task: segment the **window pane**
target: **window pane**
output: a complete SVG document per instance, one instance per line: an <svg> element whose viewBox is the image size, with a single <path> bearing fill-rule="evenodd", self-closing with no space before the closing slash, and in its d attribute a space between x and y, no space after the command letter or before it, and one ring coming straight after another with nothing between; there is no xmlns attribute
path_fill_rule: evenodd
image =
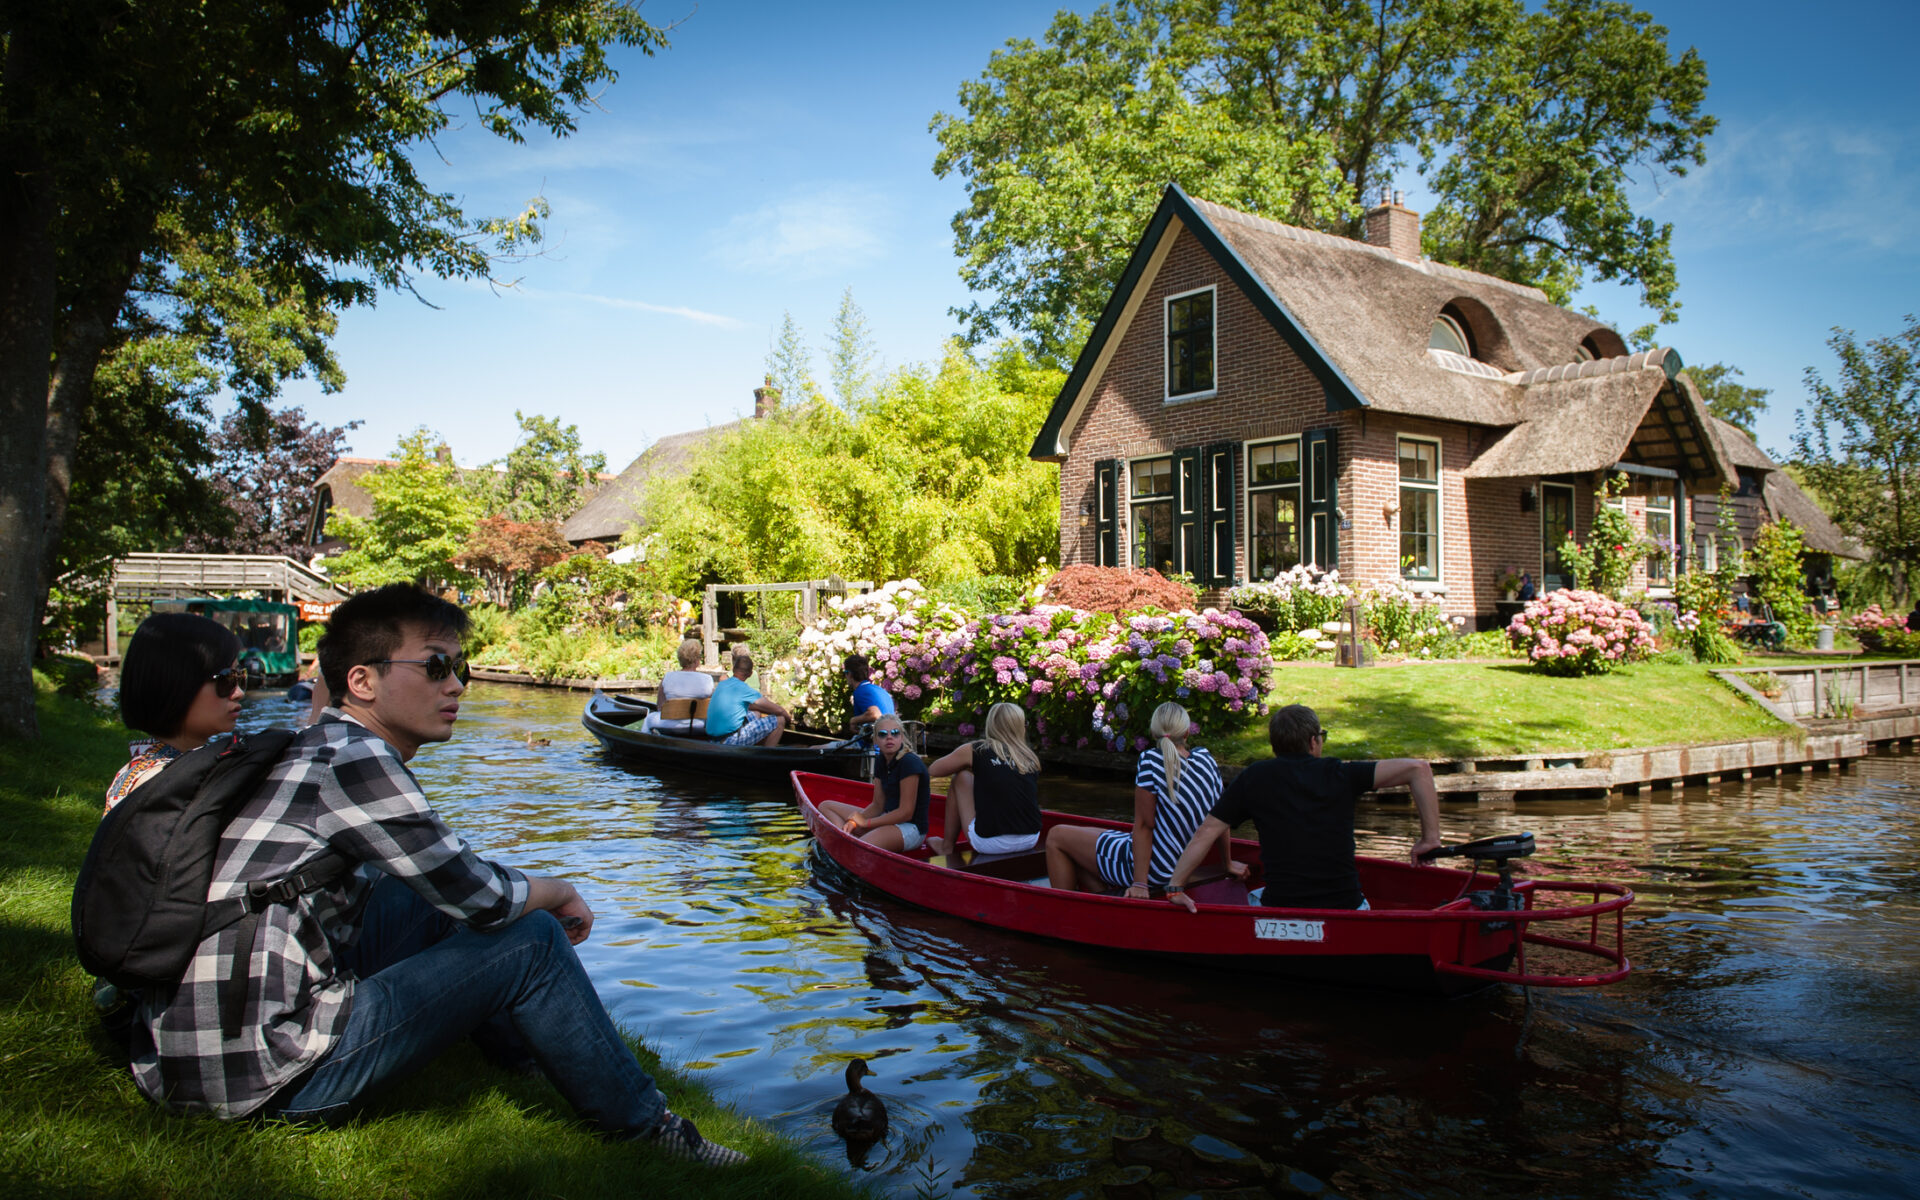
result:
<svg viewBox="0 0 1920 1200"><path fill-rule="evenodd" d="M1250 470L1250 482L1254 486L1298 483L1300 470L1298 441L1291 441L1254 445L1249 448Z"/></svg>
<svg viewBox="0 0 1920 1200"><path fill-rule="evenodd" d="M1213 339L1213 296L1210 291L1174 300L1168 304L1168 394L1176 396L1210 389L1214 386Z"/></svg>
<svg viewBox="0 0 1920 1200"><path fill-rule="evenodd" d="M1435 491L1417 488L1402 488L1400 492L1401 548L1402 576L1413 579L1438 579L1438 495Z"/></svg>
<svg viewBox="0 0 1920 1200"><path fill-rule="evenodd" d="M1268 579L1300 563L1297 488L1284 488L1254 493L1251 497L1251 513L1249 543L1249 570L1254 579Z"/></svg>
<svg viewBox="0 0 1920 1200"><path fill-rule="evenodd" d="M1134 565L1138 567L1152 567L1167 575L1174 574L1172 526L1172 505L1168 500L1132 506L1132 541Z"/></svg>
<svg viewBox="0 0 1920 1200"><path fill-rule="evenodd" d="M1432 482L1437 480L1437 446L1432 443L1402 439L1398 444L1400 478L1404 481L1419 481Z"/></svg>
<svg viewBox="0 0 1920 1200"><path fill-rule="evenodd" d="M1670 552L1672 547L1673 522L1670 497L1663 508L1654 508L1651 502L1646 515L1646 534L1659 550ZM1656 552L1647 558L1647 572L1650 583L1669 583L1671 566L1669 559Z"/></svg>
<svg viewBox="0 0 1920 1200"><path fill-rule="evenodd" d="M1172 495L1172 458L1160 458L1135 462L1130 467L1132 497L1168 496Z"/></svg>
<svg viewBox="0 0 1920 1200"><path fill-rule="evenodd" d="M1443 315L1435 319L1431 327L1429 347L1453 352L1465 357L1471 357L1471 352L1462 330L1452 318Z"/></svg>

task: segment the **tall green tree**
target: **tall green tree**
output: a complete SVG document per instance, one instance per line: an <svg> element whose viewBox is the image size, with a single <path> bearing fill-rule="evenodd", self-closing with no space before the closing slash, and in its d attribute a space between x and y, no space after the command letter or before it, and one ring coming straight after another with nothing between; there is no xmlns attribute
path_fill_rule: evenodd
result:
<svg viewBox="0 0 1920 1200"><path fill-rule="evenodd" d="M883 380L851 412L823 402L783 410L771 419L749 422L703 447L685 474L654 478L641 501L647 561L668 592L691 596L708 582L761 582L839 576L875 580L914 577L931 584L983 574L1024 575L1055 552L1058 542L1057 468L1027 459L1029 439L1063 380L1058 373L1036 367L1010 347L983 364L955 343L938 365L903 368Z"/></svg>
<svg viewBox="0 0 1920 1200"><path fill-rule="evenodd" d="M850 284L844 291L833 325L829 378L836 398L842 407L851 409L861 398L870 382L875 356L872 337L863 311L855 301Z"/></svg>
<svg viewBox="0 0 1920 1200"><path fill-rule="evenodd" d="M485 513L504 516L518 523L557 523L570 516L600 483L599 476L607 468L604 452L583 453L578 426L537 414L529 416L514 412L522 434L510 453L473 477Z"/></svg>
<svg viewBox="0 0 1920 1200"><path fill-rule="evenodd" d="M1906 328L1896 335L1860 342L1852 331L1836 327L1827 343L1839 360L1837 379L1831 384L1812 366L1804 373L1809 402L1797 412L1794 444L1798 467L1826 504L1834 521L1891 568L1900 604L1915 591L1914 571L1920 566L1920 320L1909 314Z"/></svg>
<svg viewBox="0 0 1920 1200"><path fill-rule="evenodd" d="M99 364L113 345L141 274L173 272L175 246L215 247L252 273L273 303L318 312L373 299L382 288L406 288L423 275L482 277L496 258L537 238L540 203L506 218L475 218L418 176L412 156L463 111L496 135L518 142L531 130L570 133L574 114L613 76L605 51L614 44L652 49L661 39L626 0L460 4L407 0L318 5L282 0L66 0L59 4L12 3L0 9L0 315L0 734L35 733L28 661L64 511L49 502L50 475L68 472Z"/></svg>
<svg viewBox="0 0 1920 1200"><path fill-rule="evenodd" d="M1737 382L1743 374L1738 367L1714 362L1703 366L1688 366L1685 371L1692 379L1710 414L1739 428L1752 437L1758 417L1768 407L1767 398L1771 393L1770 389L1746 386Z"/></svg>
<svg viewBox="0 0 1920 1200"><path fill-rule="evenodd" d="M428 430L420 427L400 440L394 464L371 471L357 481L372 499L372 512L365 519L337 512L328 519L328 533L348 543L349 548L328 561L330 575L357 589L399 582L467 587L478 586L478 578L459 564L481 514L472 492L463 482L445 446Z"/></svg>
<svg viewBox="0 0 1920 1200"><path fill-rule="evenodd" d="M953 222L963 279L985 298L957 312L975 342L1012 329L1056 362L1069 359L1111 290L1164 185L1171 180L1197 196L1296 224L1354 235L1365 204L1413 170L1437 197L1422 226L1425 249L1433 257L1543 288L1562 303L1586 277L1635 283L1648 304L1669 318L1677 307L1669 228L1635 213L1626 193L1629 176L1679 174L1700 161L1715 120L1703 111L1707 72L1696 52L1670 53L1664 27L1616 0L1551 0L1533 9L1518 0L1118 0L1087 15L1060 11L1042 43L1010 41L959 94L960 114L936 114L936 176L959 175L970 200Z"/></svg>
<svg viewBox="0 0 1920 1200"><path fill-rule="evenodd" d="M767 377L780 396L782 405L805 406L821 394L812 372L812 352L806 343L801 329L789 311L783 311L782 323L769 350L765 364Z"/></svg>

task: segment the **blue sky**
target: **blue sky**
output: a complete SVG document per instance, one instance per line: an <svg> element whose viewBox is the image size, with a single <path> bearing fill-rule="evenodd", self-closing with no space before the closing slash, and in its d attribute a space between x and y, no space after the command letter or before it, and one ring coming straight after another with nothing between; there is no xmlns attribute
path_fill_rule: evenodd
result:
<svg viewBox="0 0 1920 1200"><path fill-rule="evenodd" d="M500 457L516 439L515 409L572 421L617 471L656 437L745 414L784 311L821 347L845 287L852 287L887 366L931 360L956 326L947 309L969 302L952 249L951 218L965 201L960 181L934 179L929 121L1009 38L1041 37L1059 3L797 5L749 0L650 1L643 10L655 23L676 22L667 51L620 59L621 75L570 139L511 146L467 130L446 137L422 171L478 214L516 213L536 194L552 205L544 254L502 271L515 289L426 280L419 290L436 308L397 294L344 316L337 344L349 385L331 397L302 382L287 397L327 424L366 421L350 438L355 454L384 455L416 425L438 431L466 465ZM1787 451L1808 365L1831 375L1830 326L1889 336L1920 306L1920 89L1907 56L1920 31L1920 4L1661 2L1642 5L1671 30L1671 45L1699 47L1710 70L1709 110L1721 119L1704 168L1642 188L1641 211L1674 224L1682 315L1660 335L1690 362L1730 361L1774 395L1759 428L1762 447ZM1626 331L1648 320L1629 289L1593 285L1579 297ZM1401 184L1420 208L1419 181L1410 172Z"/></svg>

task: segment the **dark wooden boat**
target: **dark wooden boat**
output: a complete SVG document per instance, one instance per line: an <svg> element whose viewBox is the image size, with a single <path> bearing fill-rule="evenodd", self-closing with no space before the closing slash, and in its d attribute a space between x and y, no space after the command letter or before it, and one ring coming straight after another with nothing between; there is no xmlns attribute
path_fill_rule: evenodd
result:
<svg viewBox="0 0 1920 1200"><path fill-rule="evenodd" d="M1187 888L1199 909L1193 914L1163 899L1052 890L1047 884L1043 849L1016 855L975 855L963 845L954 855L935 858L924 848L908 855L874 847L819 816L818 803L829 800L865 805L870 786L798 771L792 776L796 800L822 854L873 888L914 905L1009 930L1100 948L1316 980L1452 995L1499 982L1548 987L1586 987L1618 982L1632 969L1624 953L1622 914L1634 895L1616 883L1512 880L1510 860L1532 852L1531 834L1489 839L1439 851L1475 860L1475 870L1462 870L1363 857L1357 861L1369 911L1288 909L1250 906L1246 889L1261 886L1258 842L1235 838L1233 856L1250 867L1245 884L1220 874ZM1125 830L1123 822L1046 811L1044 829L1066 824ZM929 809L932 829L940 828L945 797L935 795Z"/></svg>
<svg viewBox="0 0 1920 1200"><path fill-rule="evenodd" d="M699 734L686 735L642 731L642 721L656 709L653 702L626 694L593 692L583 713L583 725L611 754L647 764L729 776L777 779L797 769L853 779L870 778L871 748L837 741L814 734L789 730L777 746L728 746Z"/></svg>

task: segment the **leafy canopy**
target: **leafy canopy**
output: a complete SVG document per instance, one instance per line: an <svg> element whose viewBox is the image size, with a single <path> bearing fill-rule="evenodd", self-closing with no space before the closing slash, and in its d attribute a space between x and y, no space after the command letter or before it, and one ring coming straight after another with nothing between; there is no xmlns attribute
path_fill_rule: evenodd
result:
<svg viewBox="0 0 1920 1200"><path fill-rule="evenodd" d="M1692 379L1710 414L1735 426L1752 437L1758 416L1768 407L1767 398L1771 393L1770 389L1744 386L1736 381L1743 375L1739 368L1726 364L1714 363L1701 366L1688 366L1685 371Z"/></svg>
<svg viewBox="0 0 1920 1200"><path fill-rule="evenodd" d="M472 588L479 582L473 574L457 565L480 514L470 489L463 484L450 456L442 454L432 432L420 427L400 440L396 464L366 473L357 483L372 497L372 512L363 519L342 512L329 517L328 532L350 546L328 562L329 573L354 588L368 588L401 581Z"/></svg>
<svg viewBox="0 0 1920 1200"><path fill-rule="evenodd" d="M1670 55L1665 29L1629 5L1608 0L1550 0L1532 11L1520 0L1117 0L1085 16L1062 10L1041 42L1011 41L959 92L960 114L937 113L935 175L964 180L969 204L952 220L963 279L984 298L957 312L974 342L1014 329L1044 356L1067 360L1108 297L1165 184L1175 182L1193 195L1286 222L1354 236L1365 203L1412 169L1436 198L1423 223L1424 248L1432 257L1542 288L1562 304L1586 277L1637 283L1646 302L1670 320L1678 305L1669 228L1635 213L1626 193L1630 175L1679 174L1700 161L1716 120L1704 112L1706 65L1694 51Z"/></svg>
<svg viewBox="0 0 1920 1200"><path fill-rule="evenodd" d="M599 484L599 475L607 468L604 452L583 453L577 426L537 414L528 416L516 410L515 417L521 429L521 438L503 460L491 464L475 476L476 495L487 514L504 516L517 523L558 523L573 513Z"/></svg>
<svg viewBox="0 0 1920 1200"><path fill-rule="evenodd" d="M1835 328L1828 344L1839 360L1838 380L1831 384L1812 366L1804 374L1810 402L1796 414L1795 452L1799 468L1841 529L1861 542L1896 572L1895 587L1910 595L1920 558L1920 320L1909 314L1905 330L1892 336L1859 342L1853 331Z"/></svg>
<svg viewBox="0 0 1920 1200"><path fill-rule="evenodd" d="M641 502L647 561L668 591L691 596L708 582L767 582L827 577L880 580L915 577L931 584L985 574L1026 575L1055 550L1058 534L1057 468L1027 459L1029 432L1040 423L1062 379L1008 347L983 365L955 343L937 366L899 369L863 395L850 412L820 398L747 422L707 442L686 472L650 481Z"/></svg>

